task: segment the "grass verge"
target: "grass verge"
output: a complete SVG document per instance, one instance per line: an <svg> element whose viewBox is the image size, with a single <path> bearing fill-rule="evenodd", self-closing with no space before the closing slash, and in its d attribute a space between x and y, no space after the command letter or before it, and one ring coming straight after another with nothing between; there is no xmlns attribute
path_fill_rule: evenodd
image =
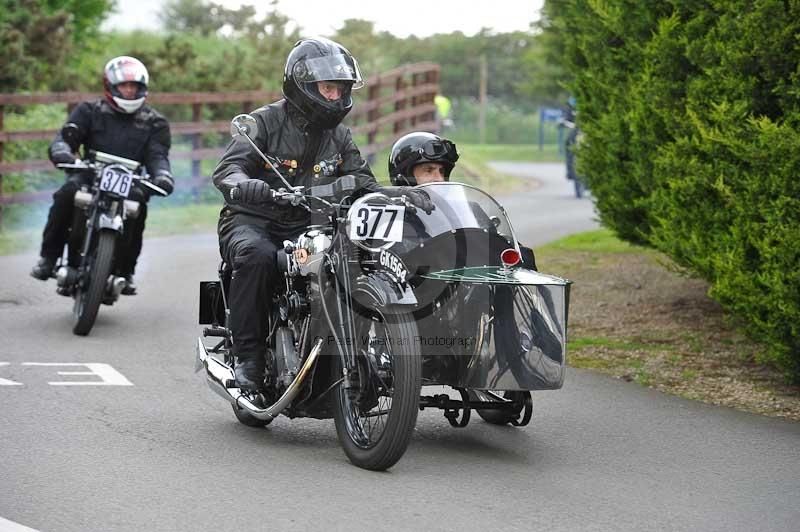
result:
<svg viewBox="0 0 800 532"><path fill-rule="evenodd" d="M575 283L571 292L568 352L567 359L570 366L599 372L686 398L776 417L800 420L800 387L789 386L779 371L755 363L756 356L763 347L744 336L736 326L736 321L707 296L708 286L704 281L679 273L662 254L619 241L606 229L571 236L537 249L537 262L542 270L572 279Z"/></svg>

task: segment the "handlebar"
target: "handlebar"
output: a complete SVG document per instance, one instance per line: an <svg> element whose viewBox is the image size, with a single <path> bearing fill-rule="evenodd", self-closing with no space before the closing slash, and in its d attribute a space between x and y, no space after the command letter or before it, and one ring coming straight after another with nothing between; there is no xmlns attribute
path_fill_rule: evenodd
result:
<svg viewBox="0 0 800 532"><path fill-rule="evenodd" d="M56 168L65 169L92 170L97 170L109 164L118 164L123 166L130 170L132 179L139 182L147 188L161 196L165 197L169 195L167 191L156 185L146 178L135 173L130 167L133 165L121 161L126 161L130 163L134 163L136 169L141 168L141 166L138 162L106 154L102 154L106 161L98 159L98 162L90 161L86 161L78 159L73 163L60 163L56 164ZM112 161L111 158L119 159L119 161Z"/></svg>

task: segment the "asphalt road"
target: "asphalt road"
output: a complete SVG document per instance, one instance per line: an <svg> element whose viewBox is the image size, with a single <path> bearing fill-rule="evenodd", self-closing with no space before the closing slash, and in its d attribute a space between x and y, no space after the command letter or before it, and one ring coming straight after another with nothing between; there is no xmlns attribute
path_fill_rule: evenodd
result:
<svg viewBox="0 0 800 532"><path fill-rule="evenodd" d="M42 283L27 276L33 255L0 257L0 402L0 531L367 530L454 530L641 531L658 530L747 531L800 530L800 425L688 401L570 368L563 390L534 393L534 420L525 428L496 427L475 419L464 429L452 429L439 411L422 411L412 443L403 459L387 473L372 473L352 467L339 447L332 421L278 419L264 430L238 425L227 404L208 389L202 376L193 374L198 280L213 279L218 258L213 234L147 240L139 273L140 295L103 309L89 338L71 335L71 300L55 295L53 282ZM544 185L525 196L503 199L522 241L536 245L565 233L593 227L591 201L574 199L557 166L515 167L515 171L538 174Z"/></svg>

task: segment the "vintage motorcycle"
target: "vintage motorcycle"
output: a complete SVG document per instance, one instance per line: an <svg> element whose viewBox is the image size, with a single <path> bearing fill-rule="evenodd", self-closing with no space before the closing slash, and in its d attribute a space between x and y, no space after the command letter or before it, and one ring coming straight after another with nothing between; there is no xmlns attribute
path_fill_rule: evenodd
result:
<svg viewBox="0 0 800 532"><path fill-rule="evenodd" d="M59 259L54 270L58 294L74 298L73 313L73 333L82 336L88 335L94 324L101 304L111 305L117 301L125 283L125 279L111 275L116 243L124 229L124 219L137 217L140 210L139 202L126 199L136 181L154 193L166 197L167 192L147 180L140 162L97 151L88 151L88 160L78 160L71 164L61 163L56 167L67 170L91 172L94 176L91 185L83 187L74 194L75 211L66 254ZM62 130L62 136L67 143L75 144L77 126L68 123Z"/></svg>
<svg viewBox="0 0 800 532"><path fill-rule="evenodd" d="M493 198L475 187L454 182L423 185L435 208L427 214L401 198L379 193L359 194L353 176L344 176L331 185L291 188L273 193L274 197L306 209L322 219L277 253L283 283L273 298L266 336L268 376L264 392L246 393L235 386L227 294L231 272L227 264L220 264L218 281L200 283L200 324L209 324L202 336L221 338L212 348L197 338L195 371L205 370L209 387L231 403L238 421L250 426L265 426L280 414L290 417L334 418L338 438L351 463L370 470L386 470L399 460L409 444L419 409L440 408L453 426L465 427L474 408L488 423L524 425L531 420L532 408L530 390L561 388L564 376L569 281L520 267L520 250L504 210ZM249 136L257 126L251 116L241 115L232 120L232 136L256 147ZM422 385L452 386L459 396L444 394L421 396ZM268 165L271 159L259 152Z"/></svg>

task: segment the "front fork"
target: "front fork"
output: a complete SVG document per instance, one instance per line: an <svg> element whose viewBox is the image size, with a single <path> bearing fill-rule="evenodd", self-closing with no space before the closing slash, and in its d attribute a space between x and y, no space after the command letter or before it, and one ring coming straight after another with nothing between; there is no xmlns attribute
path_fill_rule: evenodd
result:
<svg viewBox="0 0 800 532"><path fill-rule="evenodd" d="M117 231L121 235L123 231L125 212L121 202L117 200L111 201L108 209L99 209L100 198L96 198L90 210L86 222L84 238L81 247L79 265L77 271L76 288L82 290L89 279L93 265L93 255L91 251L93 247L96 234L100 231L106 229Z"/></svg>
<svg viewBox="0 0 800 532"><path fill-rule="evenodd" d="M330 272L335 290L335 315L329 315L330 320L334 322L330 326L335 339L341 361L343 385L347 391L352 387L350 376L357 367L356 353L357 341L353 319L353 308L351 296L351 288L350 266L347 260L344 247L348 244L340 237L337 241L337 260L329 262L331 270Z"/></svg>

